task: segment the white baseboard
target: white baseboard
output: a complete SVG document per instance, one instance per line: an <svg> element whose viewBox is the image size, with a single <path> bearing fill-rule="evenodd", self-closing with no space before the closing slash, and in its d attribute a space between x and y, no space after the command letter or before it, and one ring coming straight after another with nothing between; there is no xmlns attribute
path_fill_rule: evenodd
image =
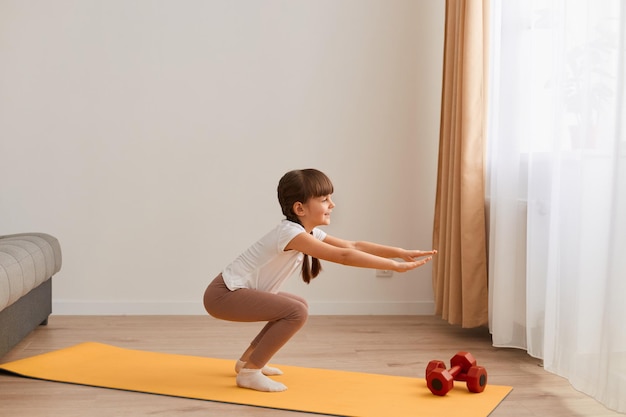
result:
<svg viewBox="0 0 626 417"><path fill-rule="evenodd" d="M62 301L53 301L52 306L52 314L55 315L202 315L207 314L200 302L105 302Z"/></svg>
<svg viewBox="0 0 626 417"><path fill-rule="evenodd" d="M347 302L343 303L331 302L310 302L309 311L311 315L433 315L435 310L434 302Z"/></svg>
<svg viewBox="0 0 626 417"><path fill-rule="evenodd" d="M207 314L200 302L92 302L53 300L52 310L54 315L203 315ZM419 302L348 302L344 303L336 302L310 302L310 315L434 315L434 303L429 301Z"/></svg>

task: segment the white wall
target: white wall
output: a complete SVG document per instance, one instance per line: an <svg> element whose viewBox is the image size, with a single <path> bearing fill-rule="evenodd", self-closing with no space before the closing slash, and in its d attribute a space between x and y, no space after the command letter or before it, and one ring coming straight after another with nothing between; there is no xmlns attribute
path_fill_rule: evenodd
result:
<svg viewBox="0 0 626 417"><path fill-rule="evenodd" d="M333 224L325 230L340 237L430 249L437 163L444 10L444 0L305 0L301 1L173 0L0 0L0 234L40 231L58 236L64 253L63 268L53 283L54 314L204 314L200 299L207 283L235 256L282 218L275 194L278 178L289 169L315 166L330 175L335 184ZM295 275L285 288L309 298L312 314L412 314L432 312L431 266L390 278L375 278L375 271L323 263L326 271L308 287Z"/></svg>

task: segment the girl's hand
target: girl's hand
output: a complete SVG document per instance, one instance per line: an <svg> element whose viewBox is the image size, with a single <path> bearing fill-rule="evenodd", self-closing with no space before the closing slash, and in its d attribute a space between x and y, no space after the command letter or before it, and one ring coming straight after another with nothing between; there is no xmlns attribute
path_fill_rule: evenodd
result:
<svg viewBox="0 0 626 417"><path fill-rule="evenodd" d="M432 260L432 255L425 258L418 260L408 260L405 262L394 262L394 271L402 273L419 267L424 265ZM428 253L424 253L424 254L419 256L424 256ZM437 252L435 250L433 254Z"/></svg>
<svg viewBox="0 0 626 417"><path fill-rule="evenodd" d="M425 256L429 256L431 257L427 260L433 259L431 255L435 255L437 252L437 250L424 251L418 250L404 250L404 252L401 257L404 261L408 262L412 262L416 261L416 258L420 258Z"/></svg>

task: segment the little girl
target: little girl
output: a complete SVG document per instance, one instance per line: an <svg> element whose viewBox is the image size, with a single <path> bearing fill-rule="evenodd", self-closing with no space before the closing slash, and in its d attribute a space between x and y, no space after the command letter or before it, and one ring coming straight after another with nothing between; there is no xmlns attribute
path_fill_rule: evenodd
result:
<svg viewBox="0 0 626 417"><path fill-rule="evenodd" d="M266 376L283 374L279 369L266 366L273 356L304 324L308 316L308 303L301 297L279 291L281 285L300 265L303 280L308 283L321 272L320 259L351 266L405 272L423 265L431 260L436 251L409 250L360 241L348 241L329 235L317 227L330 224L330 215L335 206L330 197L334 190L330 179L320 171L313 169L288 171L280 180L278 186L278 199L285 219L228 265L210 284L204 293L204 306L209 314L219 319L243 322L268 322L236 363L236 382L239 387L262 391L284 391L288 387ZM392 258L405 260L400 263Z"/></svg>

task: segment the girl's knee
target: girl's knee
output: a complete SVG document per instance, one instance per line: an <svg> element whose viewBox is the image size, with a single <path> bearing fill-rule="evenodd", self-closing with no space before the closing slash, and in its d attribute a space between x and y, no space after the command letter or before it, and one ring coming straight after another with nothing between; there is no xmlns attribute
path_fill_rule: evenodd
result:
<svg viewBox="0 0 626 417"><path fill-rule="evenodd" d="M302 324L302 325L307 321L308 317L308 306L305 304L299 302L295 302L293 307L293 311L291 315L292 319L297 322Z"/></svg>

